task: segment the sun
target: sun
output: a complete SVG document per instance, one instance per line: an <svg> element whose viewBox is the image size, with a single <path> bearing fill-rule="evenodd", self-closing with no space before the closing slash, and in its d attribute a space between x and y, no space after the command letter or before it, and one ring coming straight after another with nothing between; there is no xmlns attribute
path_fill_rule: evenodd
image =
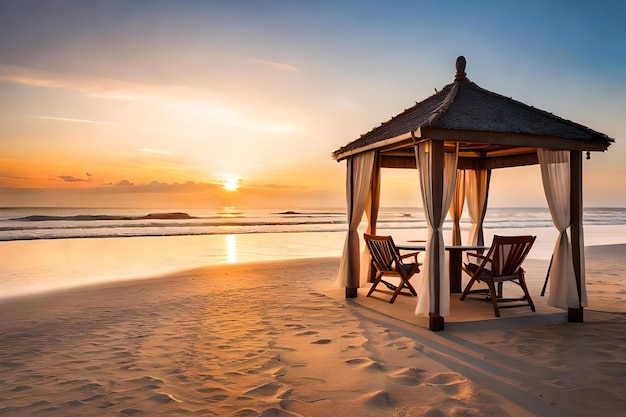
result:
<svg viewBox="0 0 626 417"><path fill-rule="evenodd" d="M238 180L228 179L223 181L223 185L225 190L230 191L235 191L238 189L239 185Z"/></svg>

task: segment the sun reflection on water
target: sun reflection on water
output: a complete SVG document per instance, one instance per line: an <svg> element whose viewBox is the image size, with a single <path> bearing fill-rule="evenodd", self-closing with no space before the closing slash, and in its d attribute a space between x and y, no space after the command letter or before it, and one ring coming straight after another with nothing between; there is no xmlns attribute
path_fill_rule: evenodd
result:
<svg viewBox="0 0 626 417"><path fill-rule="evenodd" d="M227 262L232 263L238 262L237 261L237 252L236 235L232 234L228 235L226 235L225 240L226 238L227 256Z"/></svg>

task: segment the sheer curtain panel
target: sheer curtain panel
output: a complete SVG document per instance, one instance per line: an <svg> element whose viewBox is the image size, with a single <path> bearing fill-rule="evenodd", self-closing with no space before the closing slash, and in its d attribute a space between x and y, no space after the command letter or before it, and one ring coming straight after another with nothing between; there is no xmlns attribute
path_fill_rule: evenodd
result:
<svg viewBox="0 0 626 417"><path fill-rule="evenodd" d="M458 143L452 152L444 152L444 144L436 141L425 141L417 144L415 148L418 169L420 174L421 193L425 217L428 229L426 245L426 253L422 270L423 274L421 289L418 293L418 300L415 315L426 315L432 313L437 313L442 317L448 316L450 309L450 297L449 280L445 273L445 250L442 226L456 188L458 153ZM443 163L437 163L437 158L441 158ZM443 173L436 171L443 169Z"/></svg>
<svg viewBox="0 0 626 417"><path fill-rule="evenodd" d="M552 256L552 261L549 275L550 285L548 304L563 309L585 307L587 306L584 271L584 267L581 273L581 296L579 301L572 251L572 244L567 232L571 225L570 195L571 191L570 164L570 151L558 150L538 149L538 154L544 190L553 222L559 233Z"/></svg>
<svg viewBox="0 0 626 417"><path fill-rule="evenodd" d="M465 170L457 170L456 189L448 213L453 223L452 228L452 245L462 245L460 222L464 206L465 198Z"/></svg>
<svg viewBox="0 0 626 417"><path fill-rule="evenodd" d="M347 164L348 173L347 177L347 213L348 229L339 271L338 276L338 283L347 288L359 288L360 262L360 257L358 227L362 219L370 191L372 174L374 169L375 151L365 152L348 159Z"/></svg>
<svg viewBox="0 0 626 417"><path fill-rule="evenodd" d="M490 170L483 169L481 170L470 170L466 171L466 192L468 208L468 212L472 223L468 237L468 245L484 245L483 223L486 212L491 172Z"/></svg>

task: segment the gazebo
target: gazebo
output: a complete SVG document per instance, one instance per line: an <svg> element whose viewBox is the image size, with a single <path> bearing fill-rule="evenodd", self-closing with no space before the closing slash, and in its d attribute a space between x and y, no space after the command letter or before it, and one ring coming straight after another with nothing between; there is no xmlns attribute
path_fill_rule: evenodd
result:
<svg viewBox="0 0 626 417"><path fill-rule="evenodd" d="M422 201L428 230L422 280L415 314L429 317L429 330L444 330L444 317L449 315L450 305L449 282L445 276L443 223L449 211L453 222L453 244L460 244L459 219L465 198L472 223L468 245L483 245L482 224L486 211L491 171L499 168L539 164L546 197L553 221L560 234L552 256L548 304L568 311L568 321L583 322L583 309L587 306L584 261L582 174L583 152L606 151L613 140L604 134L480 87L467 78L465 57L457 57L455 81L334 152L333 157L338 161L347 160L346 182L348 230L338 277L339 284L344 287L346 299L356 297L361 282L366 282L369 275L369 254L365 251L361 254L357 229L365 212L368 218L367 233L375 234L380 198L380 168L406 168L419 170Z"/></svg>

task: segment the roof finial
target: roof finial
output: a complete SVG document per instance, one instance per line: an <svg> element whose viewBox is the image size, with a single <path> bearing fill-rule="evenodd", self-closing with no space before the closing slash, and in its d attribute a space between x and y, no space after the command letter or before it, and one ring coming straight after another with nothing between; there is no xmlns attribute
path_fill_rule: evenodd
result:
<svg viewBox="0 0 626 417"><path fill-rule="evenodd" d="M456 70L455 81L459 82L460 81L467 81L466 73L465 72L466 64L466 60L463 56L459 56L456 61Z"/></svg>

